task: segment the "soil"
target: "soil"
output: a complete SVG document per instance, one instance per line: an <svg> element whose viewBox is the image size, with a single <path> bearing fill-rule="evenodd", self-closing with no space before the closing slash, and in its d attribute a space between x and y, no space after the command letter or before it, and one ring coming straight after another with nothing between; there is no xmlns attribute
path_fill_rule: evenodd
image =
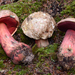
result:
<svg viewBox="0 0 75 75"><path fill-rule="evenodd" d="M25 66L26 67L30 68L30 72L28 72L25 74L22 75L30 75L29 73L33 73L31 75L68 75L67 71L65 69L64 71L62 67L59 69L57 69L57 67L61 67L60 66L57 61L53 62L53 60L52 62L50 58L45 58L45 61L42 65L42 67L38 66L40 67L37 68L35 63L34 62L34 61L38 62L37 57L37 55L33 61L33 63L32 63L29 65ZM63 6L68 4L74 0L65 0L67 3L64 3L64 0L58 0L59 1L55 0L46 0L43 4L42 8L38 9L41 11L46 12L53 16L55 18L57 16L59 16L61 20L62 19L63 19L63 15L62 18L60 13L60 12L65 9L63 7ZM54 35L54 38L50 38L49 41L50 44L56 43L61 44L61 42L63 38L63 36L58 33L61 31L57 30L57 27L54 33L55 37ZM4 62L6 64L8 68L4 70L0 71L0 75L7 75L7 74L8 69L13 70L13 69L15 65L14 64L12 65L11 66L11 62L9 58L5 60L4 60L3 64ZM0 0L0 5L10 4L11 3L19 1L17 0ZM16 75L16 71L12 71L12 74L8 74L9 75ZM15 34L15 37L17 37L14 39L19 39L18 42L20 39L21 38L16 38L19 36L19 35L16 36ZM17 72L21 71L21 68L20 70L19 68ZM74 75L72 72L70 75ZM46 62L47 64L49 66L46 66ZM23 68L24 66L24 65L21 65ZM42 71L39 71L40 68ZM31 0L34 1L36 0ZM37 0L39 1L41 0ZM62 35L62 32L61 33Z"/></svg>

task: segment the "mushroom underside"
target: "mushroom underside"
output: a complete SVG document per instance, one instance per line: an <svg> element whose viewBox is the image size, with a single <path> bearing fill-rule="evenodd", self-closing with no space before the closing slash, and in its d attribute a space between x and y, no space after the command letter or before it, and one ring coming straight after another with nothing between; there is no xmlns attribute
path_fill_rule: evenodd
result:
<svg viewBox="0 0 75 75"><path fill-rule="evenodd" d="M11 34L15 31L18 26L17 27L18 23L15 19L15 18L8 16L6 17L4 17L0 18L0 23L5 23L6 24L8 29Z"/></svg>

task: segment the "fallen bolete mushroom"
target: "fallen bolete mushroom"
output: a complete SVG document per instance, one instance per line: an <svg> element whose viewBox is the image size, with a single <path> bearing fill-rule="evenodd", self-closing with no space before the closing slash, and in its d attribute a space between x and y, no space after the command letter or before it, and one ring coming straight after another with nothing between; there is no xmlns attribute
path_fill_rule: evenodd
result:
<svg viewBox="0 0 75 75"><path fill-rule="evenodd" d="M10 35L13 35L16 31L19 24L19 20L16 14L12 12L9 10L3 10L1 11L0 12L0 42L4 50L8 57L10 57L13 62L13 63L18 64L22 63L26 64L31 62L34 57L33 53L32 55L32 51L30 47L31 46L29 46L25 44L17 41Z"/></svg>
<svg viewBox="0 0 75 75"><path fill-rule="evenodd" d="M35 43L36 43L38 47L45 47L49 45L48 39L46 38L50 38L52 35L54 31L56 24L56 23L52 16L47 13L39 11L37 12L35 12L29 15L23 22L21 26L22 29L25 35L31 38L35 39Z"/></svg>
<svg viewBox="0 0 75 75"><path fill-rule="evenodd" d="M66 33L62 42L60 46L58 56L57 54L58 58L60 64L63 68L68 70L69 69L70 69L75 66L75 18L67 18L65 19L64 19L58 22L57 25L58 29L62 31L66 32Z"/></svg>

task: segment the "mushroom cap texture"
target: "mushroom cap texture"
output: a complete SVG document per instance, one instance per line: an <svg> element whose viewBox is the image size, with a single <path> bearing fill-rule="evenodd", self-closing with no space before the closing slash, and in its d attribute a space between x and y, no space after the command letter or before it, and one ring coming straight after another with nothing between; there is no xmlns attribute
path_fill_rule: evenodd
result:
<svg viewBox="0 0 75 75"><path fill-rule="evenodd" d="M35 12L29 15L23 22L21 26L22 29L25 35L29 37L37 40L40 39L46 39L52 36L53 33L56 25L56 23L52 16L47 13L46 13L39 11L37 12Z"/></svg>
<svg viewBox="0 0 75 75"><path fill-rule="evenodd" d="M12 36L17 30L18 25L19 27L19 19L16 14L12 12L9 10L1 10L0 13L0 23L5 23L7 25L8 29ZM11 32L11 30L12 30L12 31Z"/></svg>
<svg viewBox="0 0 75 75"><path fill-rule="evenodd" d="M65 18L67 19L63 19L57 23L57 26L59 30L66 32L68 29L75 30L75 18Z"/></svg>

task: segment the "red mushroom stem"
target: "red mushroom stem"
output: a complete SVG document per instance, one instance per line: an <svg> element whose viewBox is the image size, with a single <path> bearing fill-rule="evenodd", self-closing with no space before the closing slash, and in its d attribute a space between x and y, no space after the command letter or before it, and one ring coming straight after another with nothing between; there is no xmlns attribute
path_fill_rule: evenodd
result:
<svg viewBox="0 0 75 75"><path fill-rule="evenodd" d="M58 56L59 63L63 68L64 69L68 70L75 66L75 31L73 30L67 30L66 34L65 35L61 45L59 49L59 52L57 56Z"/></svg>
<svg viewBox="0 0 75 75"><path fill-rule="evenodd" d="M47 47L49 44L48 39L38 39L40 40L35 40L35 44L36 43L38 47Z"/></svg>
<svg viewBox="0 0 75 75"><path fill-rule="evenodd" d="M61 45L59 51L60 54L65 56L66 57L75 56L75 31L73 30L67 30L66 34L65 35Z"/></svg>
<svg viewBox="0 0 75 75"><path fill-rule="evenodd" d="M26 64L31 62L34 57L34 55L32 54L30 46L27 45L23 43L21 43L17 41L13 38L8 30L8 29L4 23L0 23L0 42L4 50L8 57L10 57L13 62L13 63L17 64L22 63Z"/></svg>

